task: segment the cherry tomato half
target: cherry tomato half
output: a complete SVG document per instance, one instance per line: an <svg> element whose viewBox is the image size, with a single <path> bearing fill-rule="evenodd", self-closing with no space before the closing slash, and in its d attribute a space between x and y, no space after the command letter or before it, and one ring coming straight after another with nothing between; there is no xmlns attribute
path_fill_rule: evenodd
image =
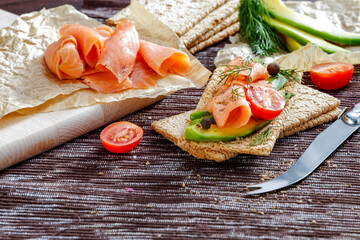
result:
<svg viewBox="0 0 360 240"><path fill-rule="evenodd" d="M310 73L310 77L314 84L321 89L326 90L333 90L338 89L343 87L351 80L353 73L354 66L350 64L344 63L335 62L333 63L326 63L315 65L311 68Z"/></svg>
<svg viewBox="0 0 360 240"><path fill-rule="evenodd" d="M100 138L103 145L108 151L115 153L122 153L127 152L131 150L137 146L141 139L143 135L143 129L138 126L132 123L124 121L119 121L121 122L116 122L109 125L103 129L100 135Z"/></svg>
<svg viewBox="0 0 360 240"><path fill-rule="evenodd" d="M249 87L246 91L246 98L250 105L251 110L254 115L265 120L269 120L273 119L279 115L283 109L285 105L285 100L281 93L276 90L272 88L258 85L254 85Z"/></svg>

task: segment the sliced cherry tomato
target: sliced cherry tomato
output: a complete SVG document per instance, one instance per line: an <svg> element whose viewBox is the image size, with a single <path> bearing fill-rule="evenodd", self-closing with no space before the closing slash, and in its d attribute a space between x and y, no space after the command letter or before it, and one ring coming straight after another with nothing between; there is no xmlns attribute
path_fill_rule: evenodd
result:
<svg viewBox="0 0 360 240"><path fill-rule="evenodd" d="M251 85L246 91L246 98L250 105L251 110L254 115L262 119L269 120L273 119L279 115L283 109L285 105L285 100L281 93L276 90L272 88L259 85Z"/></svg>
<svg viewBox="0 0 360 240"><path fill-rule="evenodd" d="M333 90L338 89L343 87L351 80L353 73L354 66L350 64L344 63L335 62L333 63L326 63L315 65L311 68L310 73L310 77L314 84L321 89L326 90Z"/></svg>
<svg viewBox="0 0 360 240"><path fill-rule="evenodd" d="M105 148L109 151L115 153L122 153L127 152L131 150L137 146L143 136L143 132L142 128L132 123L124 121L119 121L121 122L112 123L102 130L100 137L102 143Z"/></svg>

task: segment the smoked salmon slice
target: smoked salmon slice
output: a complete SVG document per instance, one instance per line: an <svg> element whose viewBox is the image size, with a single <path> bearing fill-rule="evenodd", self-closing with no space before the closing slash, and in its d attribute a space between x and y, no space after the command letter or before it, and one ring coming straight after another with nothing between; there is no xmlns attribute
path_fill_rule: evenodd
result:
<svg viewBox="0 0 360 240"><path fill-rule="evenodd" d="M130 75L130 79L134 88L152 88L156 86L157 81L160 77L161 76L154 71L154 70L149 67L140 54L138 54L136 60L133 72Z"/></svg>
<svg viewBox="0 0 360 240"><path fill-rule="evenodd" d="M263 80L268 78L268 73L265 67L261 64L257 62L245 60L239 57L230 61L227 65L230 70L233 69L235 70L240 69L245 69L237 72L240 73L236 76L230 76L227 80L226 84L229 86L231 82L237 82L241 84L245 84L248 79L249 74L250 76L250 83L260 80ZM233 67L235 66L239 66L239 68Z"/></svg>
<svg viewBox="0 0 360 240"><path fill-rule="evenodd" d="M104 71L106 72L99 72L83 76L84 83L87 85L91 88L99 92L104 93L114 93L122 91L128 89L132 88L132 84L130 80L128 79L124 80L121 84L119 83L117 78L116 77L113 73L109 71Z"/></svg>
<svg viewBox="0 0 360 240"><path fill-rule="evenodd" d="M76 79L81 77L83 72L85 68L85 64L78 52L77 47L77 41L73 36L69 35L65 35L57 41L53 43L46 49L44 58L46 63L51 71L58 76L59 80L66 79Z"/></svg>
<svg viewBox="0 0 360 240"><path fill-rule="evenodd" d="M96 68L103 71L111 71L117 78L120 83L128 79L128 77L133 70L135 63L136 57L139 50L139 37L133 22L129 20L123 19L117 25L114 33L111 38L106 41L101 53L100 57L96 65Z"/></svg>
<svg viewBox="0 0 360 240"><path fill-rule="evenodd" d="M67 35L72 35L77 40L78 46L80 52L83 56L86 62L91 68L95 67L96 63L97 63L101 53L101 49L104 47L104 43L106 39L100 33L93 29L79 24L68 24L70 25L65 25L59 30L60 36Z"/></svg>
<svg viewBox="0 0 360 240"><path fill-rule="evenodd" d="M155 87L160 77L172 73L178 74L183 76L187 75L190 70L191 64L189 57L184 53L177 49L161 46L145 41L140 42L138 33L133 22L129 20L124 19L119 21L115 29L105 25L100 26L95 29L77 24L72 24L64 25L60 30L60 39L49 46L45 52L45 61L50 70L57 75L59 79L77 79L81 78L89 87L103 93L113 93L132 88L146 88Z"/></svg>
<svg viewBox="0 0 360 240"><path fill-rule="evenodd" d="M164 76L170 73L177 74L177 75L186 76L189 72L191 67L191 63L189 57L183 52L174 48L167 47L158 45L144 40L140 40L140 48L139 52L150 67L161 76Z"/></svg>
<svg viewBox="0 0 360 240"><path fill-rule="evenodd" d="M106 25L102 25L98 27L95 29L104 39L105 37L105 40L109 38L113 35L114 31L112 28Z"/></svg>
<svg viewBox="0 0 360 240"><path fill-rule="evenodd" d="M208 111L212 112L214 118L216 123L220 128L225 127L239 128L247 124L252 115L250 107L247 101L246 101L244 89L241 85L233 85L233 88L221 87L210 101L207 106ZM236 90L236 95L232 92Z"/></svg>

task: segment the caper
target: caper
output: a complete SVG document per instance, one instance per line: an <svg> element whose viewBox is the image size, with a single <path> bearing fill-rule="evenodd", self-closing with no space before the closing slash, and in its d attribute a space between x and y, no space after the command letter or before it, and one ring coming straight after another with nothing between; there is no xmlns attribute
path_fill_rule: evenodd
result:
<svg viewBox="0 0 360 240"><path fill-rule="evenodd" d="M201 121L200 123L202 127L202 128L206 130L210 128L211 124L211 120L209 118L205 117L201 120Z"/></svg>
<svg viewBox="0 0 360 240"><path fill-rule="evenodd" d="M274 76L280 72L280 67L278 63L271 63L267 66L267 70L270 75Z"/></svg>

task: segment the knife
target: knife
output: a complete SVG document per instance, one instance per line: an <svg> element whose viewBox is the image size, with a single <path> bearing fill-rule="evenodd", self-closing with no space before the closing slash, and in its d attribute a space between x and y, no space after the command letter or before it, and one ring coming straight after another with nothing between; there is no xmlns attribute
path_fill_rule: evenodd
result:
<svg viewBox="0 0 360 240"><path fill-rule="evenodd" d="M337 120L326 129L318 135L305 151L290 169L278 177L268 181L255 185L247 186L248 191L248 195L264 193L280 189L293 184L303 179L313 172L330 154L334 151L353 133L360 127L360 100L358 102L342 111Z"/></svg>

